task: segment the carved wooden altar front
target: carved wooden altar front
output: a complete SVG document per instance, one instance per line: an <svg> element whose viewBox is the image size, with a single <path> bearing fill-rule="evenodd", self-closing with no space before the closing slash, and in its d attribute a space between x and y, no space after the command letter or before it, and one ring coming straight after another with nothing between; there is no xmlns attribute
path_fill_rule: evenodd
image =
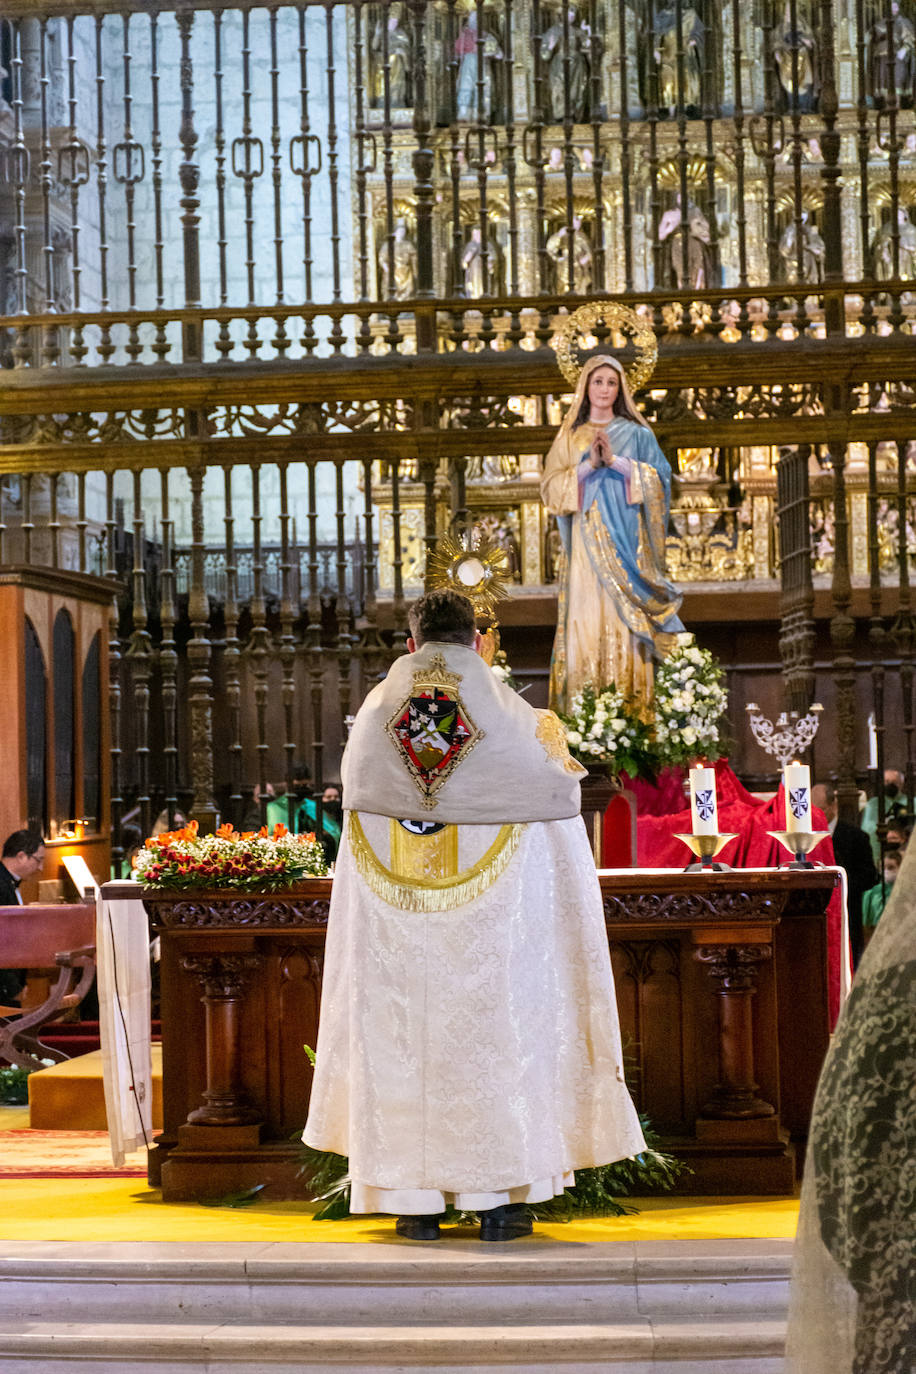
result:
<svg viewBox="0 0 916 1374"><path fill-rule="evenodd" d="M831 870L691 874L631 872L602 876L601 882L631 1090L670 1148L693 1169L679 1191L698 1193L791 1193L796 1175L796 1143L805 1137L818 1074L828 1044L826 908L837 879ZM273 1197L302 1196L298 1142L307 1111L312 1072L303 1045L316 1045L330 879L313 879L286 893L260 897L248 894L146 894L145 901L162 939L161 985L164 1129L150 1155L150 1183L162 1186L165 1199L211 1196L262 1183Z"/></svg>

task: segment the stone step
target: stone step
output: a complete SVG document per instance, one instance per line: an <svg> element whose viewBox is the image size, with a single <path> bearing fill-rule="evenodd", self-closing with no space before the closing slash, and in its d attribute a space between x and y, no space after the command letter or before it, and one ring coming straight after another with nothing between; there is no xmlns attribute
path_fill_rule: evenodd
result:
<svg viewBox="0 0 916 1374"><path fill-rule="evenodd" d="M5 1374L61 1374L81 1367L94 1373L207 1374L225 1368L235 1374L306 1374L331 1367L336 1371L497 1370L643 1374L775 1374L780 1367L787 1303L791 1242L770 1240L593 1244L534 1239L506 1247L450 1239L429 1247L404 1243L149 1245L3 1243L0 1247L0 1366Z"/></svg>
<svg viewBox="0 0 916 1374"><path fill-rule="evenodd" d="M466 1370L526 1370L601 1371L606 1374L688 1374L775 1374L782 1356L785 1322L748 1317L690 1322L640 1321L623 1324L527 1325L520 1327L449 1325L349 1327L315 1325L265 1326L192 1324L150 1326L145 1323L11 1323L0 1338L4 1374L35 1374L38 1369L54 1374L90 1366L93 1374L120 1374L124 1371L156 1370L156 1374L206 1374L225 1368L236 1374L255 1374L266 1369L273 1374L307 1374L332 1367L337 1371Z"/></svg>

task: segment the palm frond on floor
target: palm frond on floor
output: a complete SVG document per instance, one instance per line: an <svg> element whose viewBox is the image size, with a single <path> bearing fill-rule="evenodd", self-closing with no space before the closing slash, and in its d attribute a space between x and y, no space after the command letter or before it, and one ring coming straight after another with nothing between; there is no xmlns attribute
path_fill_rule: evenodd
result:
<svg viewBox="0 0 916 1374"><path fill-rule="evenodd" d="M658 1150L658 1138L645 1118L640 1118L648 1148L640 1155L603 1166L577 1170L575 1187L568 1188L559 1196L531 1207L532 1215L540 1220L563 1221L585 1216L621 1216L638 1212L638 1208L623 1203L618 1199L635 1195L670 1190L689 1167L675 1157ZM340 1155L303 1146L302 1173L306 1179L310 1197L321 1205L314 1220L337 1220L349 1215L350 1181L347 1159ZM448 1210L446 1221L476 1221L476 1215Z"/></svg>

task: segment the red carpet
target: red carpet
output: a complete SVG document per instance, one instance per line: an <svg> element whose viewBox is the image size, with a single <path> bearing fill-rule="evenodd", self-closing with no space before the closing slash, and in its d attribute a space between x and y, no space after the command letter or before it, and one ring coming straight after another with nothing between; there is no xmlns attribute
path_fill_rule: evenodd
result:
<svg viewBox="0 0 916 1374"><path fill-rule="evenodd" d="M51 1178L61 1176L89 1178L146 1178L146 1151L140 1151L130 1157L121 1168L114 1168L111 1161L108 1133L103 1131L46 1131L25 1129L0 1132L0 1178Z"/></svg>

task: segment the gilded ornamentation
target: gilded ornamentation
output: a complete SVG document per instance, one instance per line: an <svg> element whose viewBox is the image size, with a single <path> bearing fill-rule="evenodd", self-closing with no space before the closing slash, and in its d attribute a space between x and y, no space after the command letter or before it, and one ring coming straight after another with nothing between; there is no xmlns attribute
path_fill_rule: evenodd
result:
<svg viewBox="0 0 916 1374"><path fill-rule="evenodd" d="M536 584L546 580L546 569L542 568L541 560L542 542L542 531L544 516L542 504L538 501L523 501L520 508L521 546L522 565L521 570L521 582L526 585Z"/></svg>
<svg viewBox="0 0 916 1374"><path fill-rule="evenodd" d="M811 500L809 511L814 562L813 566L816 573L828 574L833 571L836 532L835 527L835 515L833 501L828 499Z"/></svg>
<svg viewBox="0 0 916 1374"><path fill-rule="evenodd" d="M582 368L575 354L577 338L582 334L589 334L600 321L620 334L630 335L637 352L637 360L625 371L630 388L633 392L646 385L654 371L657 359L657 341L651 322L631 308L615 302L603 302L595 301L579 307L562 322L552 342L560 371L572 387L576 386Z"/></svg>
<svg viewBox="0 0 916 1374"><path fill-rule="evenodd" d="M350 847L360 873L367 885L381 898L402 911L425 912L439 912L453 910L481 896L503 872L516 851L525 828L524 824L510 824L501 827L494 842L476 863L452 876L437 878L411 878L399 876L380 860L369 844L356 812L349 812L348 819Z"/></svg>
<svg viewBox="0 0 916 1374"><path fill-rule="evenodd" d="M458 826L451 824L420 823L420 830L415 828L416 823L390 819L390 868L397 878L429 881L458 876ZM424 833L423 826L429 826L429 831Z"/></svg>
<svg viewBox="0 0 916 1374"><path fill-rule="evenodd" d="M507 595L508 557L506 549L500 546L487 533L475 533L470 536L463 535L456 539L449 535L440 539L429 561L427 572L430 588L450 587L468 597L473 603L477 615L492 616L497 603Z"/></svg>
<svg viewBox="0 0 916 1374"><path fill-rule="evenodd" d="M545 709L540 711L536 732L536 737L543 747L548 758L562 761L565 771L573 774L581 774L583 770L581 765L570 755L566 738L566 733L564 725L553 711Z"/></svg>
<svg viewBox="0 0 916 1374"><path fill-rule="evenodd" d="M667 537L667 571L675 582L744 580L754 574L753 534L748 513L744 507L730 508L727 503L727 489L719 484L715 468L704 470L705 451L698 450L685 464L682 457L682 471L675 480L676 492L670 515L670 522L676 532Z"/></svg>

